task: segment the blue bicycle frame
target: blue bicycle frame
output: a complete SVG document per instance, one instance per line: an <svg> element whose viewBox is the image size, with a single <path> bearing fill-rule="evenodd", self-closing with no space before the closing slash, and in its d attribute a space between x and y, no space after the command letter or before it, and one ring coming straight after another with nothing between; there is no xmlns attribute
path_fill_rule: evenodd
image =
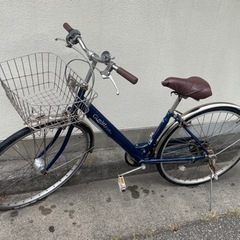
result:
<svg viewBox="0 0 240 240"><path fill-rule="evenodd" d="M175 107L178 105L172 107L167 113L151 137L148 142L143 143L135 145L127 138L105 117L94 105L90 104L88 113L86 113L86 117L94 123L105 133L126 151L135 161L139 163L153 164L165 162L194 161L204 159L205 156L188 157L182 158L178 157L172 158L155 158L153 150L156 145L160 137L172 117L175 121L182 125L183 129L188 133L189 137L195 141L204 152L208 155L208 151L207 150L196 136L188 129L187 125L183 124L182 123L181 117L180 117L174 113ZM56 162L58 158L62 153L66 146L71 136L74 125L70 125L67 133L61 147L55 156L46 168L46 171L50 169L52 165ZM60 134L63 128L59 128L59 129L51 142L46 147L44 151L40 153L38 157L42 157L47 150L52 146ZM79 100L84 100L84 96L86 89L80 88L75 102L79 102ZM78 109L87 107L80 103L81 104L73 104L71 109L72 113L77 114ZM92 72L96 65L94 62L91 69L88 73L86 77L86 83L91 78Z"/></svg>
<svg viewBox="0 0 240 240"><path fill-rule="evenodd" d="M86 115L88 119L89 119L93 122L104 132L119 145L132 157L138 161L140 161L144 159L148 156L150 151L153 147L157 139L164 129L169 121L171 114L168 113L153 136L149 142L138 145L135 145L126 138L108 119L92 105L90 105L89 110L89 111Z"/></svg>
<svg viewBox="0 0 240 240"><path fill-rule="evenodd" d="M135 145L126 138L107 118L97 109L92 105L89 106L89 111L86 115L88 119L89 119L93 122L104 132L119 145L132 157L139 163L149 163L147 164L155 163L153 164L164 162L168 162L173 161L171 162L182 161L190 161L204 159L204 156L200 156L185 158L158 159L154 158L153 154L151 154L151 151L155 146L159 137L160 137L170 120L170 118L174 118L175 120L180 122L179 118L175 114L169 110L152 136L148 142L139 144L140 145ZM208 154L207 150L193 133L185 126L182 127L187 131L191 138L195 140L204 151Z"/></svg>

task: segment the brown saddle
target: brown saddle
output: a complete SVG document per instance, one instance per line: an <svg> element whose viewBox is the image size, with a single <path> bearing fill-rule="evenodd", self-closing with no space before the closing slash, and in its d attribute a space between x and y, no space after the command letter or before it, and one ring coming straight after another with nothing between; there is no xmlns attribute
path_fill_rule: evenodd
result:
<svg viewBox="0 0 240 240"><path fill-rule="evenodd" d="M210 86L207 81L199 77L193 76L195 77L184 78L180 78L172 77L165 79L162 83L162 85L170 88L174 90L174 92L184 97L190 97L196 100L198 100L206 98L212 95L211 87Z"/></svg>

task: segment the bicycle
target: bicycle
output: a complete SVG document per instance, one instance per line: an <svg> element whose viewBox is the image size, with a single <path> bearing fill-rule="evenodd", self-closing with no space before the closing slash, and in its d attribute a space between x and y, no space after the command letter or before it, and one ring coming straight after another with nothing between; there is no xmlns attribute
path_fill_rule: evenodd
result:
<svg viewBox="0 0 240 240"><path fill-rule="evenodd" d="M46 197L68 181L80 169L88 155L94 149L94 133L89 124L85 122L84 117L90 120L125 150L125 162L134 167L133 171L145 168L147 164L155 164L161 176L168 181L180 185L194 185L204 183L217 178L232 168L240 159L239 143L240 139L240 107L234 104L221 102L206 104L194 108L184 113L178 112L177 107L181 101L190 97L196 100L200 100L212 96L210 85L203 79L199 77L181 78L168 78L162 82L163 86L169 87L176 96L176 100L147 142L134 144L127 139L92 103L98 94L93 90L95 79L94 71L98 69L103 79L110 79L118 92L117 86L110 73L114 70L132 84L136 84L138 80L135 76L120 67L114 62L109 52L105 51L99 56L94 52L89 50L82 39L80 32L65 22L64 27L68 32L66 39L67 47L72 48L86 57L82 61L89 63L89 69L84 80L70 68L71 61L67 64L57 56L51 53L36 53L17 58L0 63L0 80L8 98L27 126L0 142L0 210L7 210L23 207L31 204ZM119 174L119 186L121 191L127 189L123 176L131 172ZM98 63L105 65L104 70L101 71L96 67Z"/></svg>

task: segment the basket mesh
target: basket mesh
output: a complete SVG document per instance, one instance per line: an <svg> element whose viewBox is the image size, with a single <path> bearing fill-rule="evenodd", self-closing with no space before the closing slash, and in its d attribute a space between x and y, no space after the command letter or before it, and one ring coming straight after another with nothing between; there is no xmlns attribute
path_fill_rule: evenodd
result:
<svg viewBox="0 0 240 240"><path fill-rule="evenodd" d="M88 110L88 106L97 95L92 89L88 90L87 99L79 101L77 97L77 93L83 81L76 73L57 56L51 53L35 53L0 63L0 80L8 98L27 126L32 127L42 125L42 127L47 127L56 124L59 126L59 119L62 125L67 125L74 121L79 121L81 117L75 118L77 117L72 118L70 111L68 111L69 106L75 104L79 106L84 104L83 110L79 112L79 116L83 116Z"/></svg>

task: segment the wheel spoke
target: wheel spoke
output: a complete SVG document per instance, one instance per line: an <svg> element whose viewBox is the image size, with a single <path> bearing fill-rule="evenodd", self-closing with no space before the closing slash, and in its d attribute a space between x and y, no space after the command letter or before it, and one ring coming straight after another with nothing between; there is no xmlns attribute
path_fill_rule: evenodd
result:
<svg viewBox="0 0 240 240"><path fill-rule="evenodd" d="M52 129L46 133L46 145L44 143L43 134L41 134L40 129L35 131L25 128L14 134L0 144L0 210L12 209L31 204L49 195L72 177L76 171L80 168L85 160L92 145L92 137L87 127L80 124L74 127L73 135L69 140L68 144L60 156L46 174L39 172L34 165L35 160L41 152L46 151L45 156L47 162L50 162L58 152L58 151L62 145L67 132L67 128L62 131L60 135L47 150L44 150L44 146L46 146L50 143L57 129Z"/></svg>
<svg viewBox="0 0 240 240"><path fill-rule="evenodd" d="M216 167L217 175L219 176L226 172L238 162L240 158L240 151L238 151L240 140L240 128L239 117L240 113L239 110L231 108L225 108L220 107L216 108L213 108L200 112L195 115L194 114L186 120L189 126L188 129L196 136L206 149L210 149L217 158L216 163ZM188 185L199 184L210 180L210 174L208 158L206 156L205 160L194 161L183 163L166 163L156 164L161 175L167 180L171 182L183 185ZM182 158L202 156L205 156L205 153L196 141L190 138L188 133L181 126L176 126L166 137L160 150L157 156L165 159L169 158L170 159L177 156Z"/></svg>

